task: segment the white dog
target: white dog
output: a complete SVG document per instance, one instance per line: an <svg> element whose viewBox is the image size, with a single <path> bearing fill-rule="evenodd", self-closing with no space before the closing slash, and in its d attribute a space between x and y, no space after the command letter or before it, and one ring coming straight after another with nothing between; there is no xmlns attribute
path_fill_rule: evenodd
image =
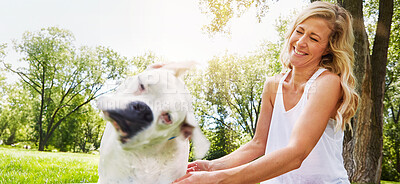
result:
<svg viewBox="0 0 400 184"><path fill-rule="evenodd" d="M98 183L110 183L167 184L186 174L187 162L189 155L189 137L195 146L195 154L197 158L202 158L208 150L209 143L202 133L195 119L191 102L191 97L182 80L178 78L186 70L190 68L191 63L167 64L158 69L150 68L138 75L128 79L111 95L102 97L98 101L98 108L102 110L105 116L111 123L107 123L100 147L99 178Z"/></svg>

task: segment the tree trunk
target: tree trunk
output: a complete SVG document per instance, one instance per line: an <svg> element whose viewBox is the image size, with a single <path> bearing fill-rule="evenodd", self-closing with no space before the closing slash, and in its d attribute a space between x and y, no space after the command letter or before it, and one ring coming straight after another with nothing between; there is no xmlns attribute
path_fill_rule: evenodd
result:
<svg viewBox="0 0 400 184"><path fill-rule="evenodd" d="M16 134L16 130L13 130L16 128L12 128L14 129L10 131L12 132L10 132L11 134L7 139L5 143L6 145L10 145L14 143L15 143Z"/></svg>
<svg viewBox="0 0 400 184"><path fill-rule="evenodd" d="M43 140L41 138L39 141L39 146L38 151L44 151L45 144Z"/></svg>
<svg viewBox="0 0 400 184"><path fill-rule="evenodd" d="M352 121L353 125L353 132L347 131L345 135L344 148L344 156L345 166L347 170L351 181L359 183L380 183L382 157L383 107L385 73L390 32L390 27L393 10L393 0L382 0L379 4L379 11L378 26L374 43L373 52L372 56L369 55L369 43L364 24L362 8L363 8L362 0L345 0L340 3L353 15L353 26L355 37L355 66L354 70L357 81L357 90L360 95L360 102L358 112Z"/></svg>
<svg viewBox="0 0 400 184"><path fill-rule="evenodd" d="M345 134L343 151L344 163L349 176L350 180L353 181L354 175L359 172L358 167L356 163L360 163L357 159L361 159L356 155L364 155L366 154L356 153L355 149L356 142L360 142L360 137L357 135L361 133L358 127L364 123L359 123L369 121L368 117L370 113L369 108L372 102L370 101L371 97L370 90L371 90L370 83L370 74L371 72L368 42L367 34L365 30L362 8L362 0L359 0L351 2L349 0L345 0L341 2L344 8L345 8L352 14L353 18L353 27L355 39L354 49L355 53L354 73L357 80L357 91L360 96L360 102L358 111L356 115L352 120L353 131L346 131Z"/></svg>
<svg viewBox="0 0 400 184"><path fill-rule="evenodd" d="M371 149L376 149L381 151L379 152L374 152L373 158L379 158L378 163L378 169L376 175L375 182L380 184L380 179L382 168L382 159L383 137L383 114L384 110L383 106L385 86L385 80L387 60L389 43L390 34L393 12L393 6L394 0L379 0L379 14L376 33L375 36L373 48L373 52L371 57L372 75L372 100L373 102L371 118L373 122L372 131L376 138L371 140L372 142L373 140Z"/></svg>

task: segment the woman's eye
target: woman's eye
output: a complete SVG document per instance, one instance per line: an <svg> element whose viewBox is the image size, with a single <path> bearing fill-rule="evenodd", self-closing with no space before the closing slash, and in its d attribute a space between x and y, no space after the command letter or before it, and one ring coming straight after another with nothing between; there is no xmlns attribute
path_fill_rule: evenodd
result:
<svg viewBox="0 0 400 184"><path fill-rule="evenodd" d="M311 39L312 40L316 42L318 42L318 40L314 38L310 37Z"/></svg>
<svg viewBox="0 0 400 184"><path fill-rule="evenodd" d="M302 34L302 32L297 30L296 31L298 34Z"/></svg>

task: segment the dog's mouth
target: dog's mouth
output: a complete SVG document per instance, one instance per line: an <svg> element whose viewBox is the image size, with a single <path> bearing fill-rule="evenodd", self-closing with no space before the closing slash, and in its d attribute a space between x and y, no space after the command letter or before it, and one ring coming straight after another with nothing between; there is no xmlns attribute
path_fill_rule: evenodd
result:
<svg viewBox="0 0 400 184"><path fill-rule="evenodd" d="M104 111L104 113L107 117L111 119L111 122L118 133L120 134L120 142L125 143L132 137L149 126L150 126L154 118L151 110L149 106L142 102L133 102L128 105L126 109L122 109L110 110Z"/></svg>

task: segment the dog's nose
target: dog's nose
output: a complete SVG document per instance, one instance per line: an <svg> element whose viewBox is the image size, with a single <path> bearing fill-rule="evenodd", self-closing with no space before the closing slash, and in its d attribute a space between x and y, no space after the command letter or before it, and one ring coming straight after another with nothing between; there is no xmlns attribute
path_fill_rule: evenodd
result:
<svg viewBox="0 0 400 184"><path fill-rule="evenodd" d="M136 101L138 102L133 102L128 105L127 111L128 115L131 114L136 114L140 116L140 118L144 120L149 122L153 121L153 116L152 112L150 108L147 104L143 103L144 102Z"/></svg>
<svg viewBox="0 0 400 184"><path fill-rule="evenodd" d="M116 130L120 131L121 135L122 135L121 139L122 143L123 141L133 136L150 125L154 119L152 111L146 103L138 101L129 103L125 109L110 110L106 111L109 117L116 122L112 124L115 126Z"/></svg>

